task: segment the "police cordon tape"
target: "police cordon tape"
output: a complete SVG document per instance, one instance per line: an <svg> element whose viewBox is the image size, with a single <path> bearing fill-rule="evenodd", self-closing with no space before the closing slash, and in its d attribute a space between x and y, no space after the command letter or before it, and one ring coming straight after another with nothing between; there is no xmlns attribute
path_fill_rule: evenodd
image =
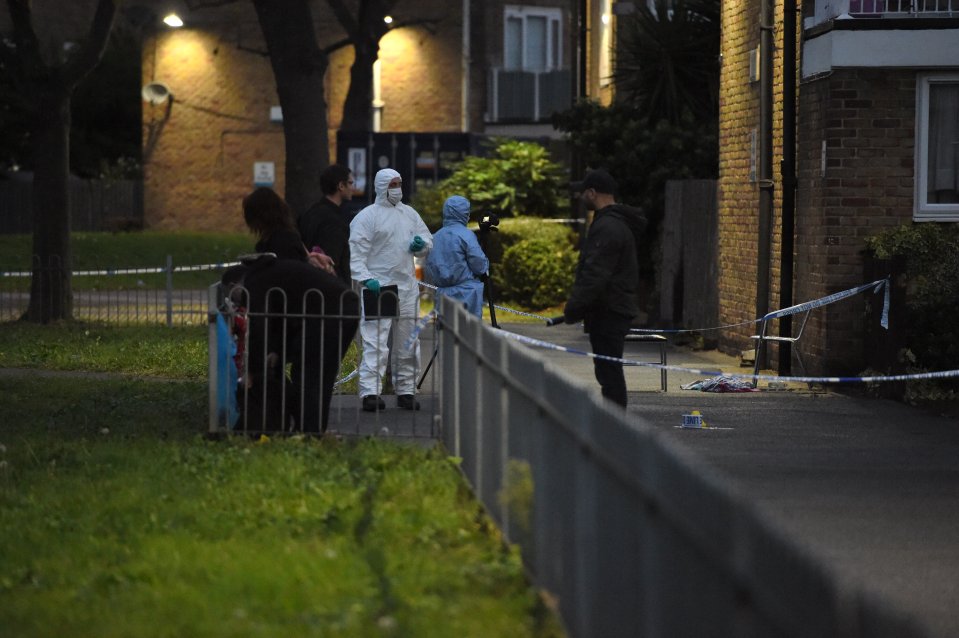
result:
<svg viewBox="0 0 959 638"><path fill-rule="evenodd" d="M959 369L924 373L862 377L831 377L787 376L727 373L717 370L688 368L607 356L567 347L506 331L497 331L503 337L529 345L623 364L623 365L647 367L656 369L712 376L724 375L728 377L752 380L805 383L872 383L954 378L959 377Z"/></svg>
<svg viewBox="0 0 959 638"><path fill-rule="evenodd" d="M759 318L738 323L705 328L689 329L645 329L633 328L629 332L640 333L668 333L673 334L699 332L724 329L763 322L788 316L825 306L868 290L872 289L874 294L884 289L883 308L880 323L882 327L888 329L888 317L890 298L890 280L886 278L839 292L820 298L770 312Z"/></svg>
<svg viewBox="0 0 959 638"><path fill-rule="evenodd" d="M166 267L147 267L143 268L132 268L78 271L72 271L71 276L105 276L151 274L167 273L170 269ZM241 262L226 262L222 263L185 266L177 266L172 268L172 272L187 272L225 269L239 264ZM0 278L32 277L32 271L0 271Z"/></svg>
<svg viewBox="0 0 959 638"><path fill-rule="evenodd" d="M728 377L760 381L831 384L840 383L874 383L959 378L959 369L923 373L861 377L849 376L825 376L817 377L805 376L787 377L772 375L725 373L721 371L681 367L606 356L563 346L502 330L497 333L506 338L537 347L620 363L626 366L638 366L670 371L712 376L724 375ZM885 291L881 325L888 329L889 279L883 279L833 294L825 297L771 312L759 319L710 329L751 324L802 312L827 305L871 289L876 293L881 289ZM434 309L419 321L407 346L409 347L422 329L437 315ZM493 305L498 309L551 322L557 319ZM694 330L681 331L633 329L632 332L694 332ZM436 290L435 286L421 282L422 286Z"/></svg>

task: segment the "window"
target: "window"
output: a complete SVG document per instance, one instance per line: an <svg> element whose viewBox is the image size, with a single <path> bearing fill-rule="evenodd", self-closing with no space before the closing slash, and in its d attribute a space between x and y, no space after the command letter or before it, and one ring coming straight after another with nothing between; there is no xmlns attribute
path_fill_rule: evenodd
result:
<svg viewBox="0 0 959 638"><path fill-rule="evenodd" d="M504 66L506 70L518 70L539 72L555 70L560 68L562 58L561 13L559 8L530 7L507 5L504 14Z"/></svg>
<svg viewBox="0 0 959 638"><path fill-rule="evenodd" d="M914 220L919 221L959 221L959 74L925 74L919 76L917 88L916 164L916 189Z"/></svg>

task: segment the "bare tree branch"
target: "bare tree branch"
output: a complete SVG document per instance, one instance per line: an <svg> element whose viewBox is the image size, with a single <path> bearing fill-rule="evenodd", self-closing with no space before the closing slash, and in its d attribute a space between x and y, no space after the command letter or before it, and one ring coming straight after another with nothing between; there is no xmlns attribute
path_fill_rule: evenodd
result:
<svg viewBox="0 0 959 638"><path fill-rule="evenodd" d="M347 37L333 43L327 46L322 49L323 54L328 56L334 52L340 49L344 48L353 44L353 38Z"/></svg>
<svg viewBox="0 0 959 638"><path fill-rule="evenodd" d="M117 3L113 0L99 0L87 39L82 42L78 51L64 67L61 76L66 86L72 88L97 65L106 48L113 25L117 10Z"/></svg>
<svg viewBox="0 0 959 638"><path fill-rule="evenodd" d="M358 29L358 23L343 0L327 0L328 4L333 11L341 25L346 31L350 37L354 36Z"/></svg>
<svg viewBox="0 0 959 638"><path fill-rule="evenodd" d="M395 22L392 30L417 26L423 26L431 35L435 35L438 31L437 27L442 20L434 18L424 18L420 19L414 19Z"/></svg>
<svg viewBox="0 0 959 638"><path fill-rule="evenodd" d="M42 59L39 43L32 25L32 15L29 0L6 0L13 25L13 36L17 49L17 54L13 57L21 59L18 65L27 76L36 76L47 69Z"/></svg>
<svg viewBox="0 0 959 638"><path fill-rule="evenodd" d="M234 4L239 0L186 0L186 4L189 10L191 11L209 8L213 8L233 4Z"/></svg>

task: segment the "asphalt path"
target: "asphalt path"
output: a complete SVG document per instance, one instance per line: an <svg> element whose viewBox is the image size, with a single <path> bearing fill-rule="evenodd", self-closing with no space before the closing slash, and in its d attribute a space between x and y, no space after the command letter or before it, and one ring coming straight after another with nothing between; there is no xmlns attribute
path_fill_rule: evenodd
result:
<svg viewBox="0 0 959 638"><path fill-rule="evenodd" d="M679 386L705 376L689 373L669 372L668 393L659 391L659 372L651 368L626 368L629 393L628 416L663 433L721 476L790 537L824 562L841 579L882 596L897 608L916 617L936 636L959 636L959 420L887 400L832 389L811 391L804 385L790 385L796 389L723 394L681 390ZM718 353L669 348L668 365L720 369L726 372L752 373L735 358ZM579 327L509 324L505 329L588 352L588 342ZM536 348L542 356L597 390L590 358ZM658 351L653 344L627 344L627 359L658 361ZM701 430L679 428L683 415L699 409L709 427Z"/></svg>

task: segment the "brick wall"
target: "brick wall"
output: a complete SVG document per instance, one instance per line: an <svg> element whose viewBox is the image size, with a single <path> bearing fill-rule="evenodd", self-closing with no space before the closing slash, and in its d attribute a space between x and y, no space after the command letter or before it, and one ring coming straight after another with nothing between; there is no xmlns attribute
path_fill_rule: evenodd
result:
<svg viewBox="0 0 959 638"><path fill-rule="evenodd" d="M797 136L797 196L793 303L811 300L864 283L862 251L866 237L912 219L915 86L915 71L846 69L804 82L799 86ZM735 323L755 318L759 198L758 185L749 180L751 130L759 128L759 83L748 83L748 54L759 43L759 0L751 0L742 5L723 3L722 78L720 91L719 276L720 322ZM811 313L800 346L810 373L842 374L862 370L863 297L856 298ZM770 310L780 308L779 289L781 222L782 99L781 10L778 6L776 18L774 72L773 179L775 183L770 272ZM733 353L753 346L747 337L756 331L755 325L725 331L719 342L721 349ZM771 347L769 364L777 365L777 348ZM823 140L826 145L826 167L822 172Z"/></svg>
<svg viewBox="0 0 959 638"><path fill-rule="evenodd" d="M194 11L184 17L187 27L176 30L161 29L144 43L143 82L160 81L168 85L176 98L171 107L143 105L145 224L150 228L205 230L244 230L240 205L242 197L253 189L253 162L272 161L275 165L275 190L284 193L285 148L281 123L269 122L270 107L279 105L272 72L252 4L236 3ZM419 26L395 31L383 38L381 51L384 109L383 130L457 131L460 127L460 48L462 24L455 7L438 0L406 1L396 5L397 19L440 17L434 34ZM329 121L331 160L335 155L335 133L340 123L354 54L349 46L332 54L325 82ZM344 38L326 3L312 4L320 48Z"/></svg>
<svg viewBox="0 0 959 638"><path fill-rule="evenodd" d="M719 216L719 299L721 323L737 323L756 318L756 304L759 210L759 190L757 182L750 180L751 132L756 131L756 145L753 159L757 173L759 164L759 118L760 82L749 82L749 54L759 43L759 0L722 4L721 67L720 97L718 206ZM781 193L779 171L782 143L781 114L782 90L781 51L777 49L774 55L773 93L774 111L773 139L774 197L773 240L770 271L771 292L770 309L778 307L779 252ZM747 338L757 329L753 324L723 331L719 339L720 349L735 354L751 346ZM777 3L775 42L781 42L781 3Z"/></svg>
<svg viewBox="0 0 959 638"><path fill-rule="evenodd" d="M913 204L915 107L916 73L909 70L837 70L825 77L801 85L798 130L798 186L796 228L796 272L795 299L799 301L816 298L864 283L862 254L866 237L911 220ZM816 369L836 374L861 371L864 297L857 297L813 313L803 338L803 351ZM825 141L825 168L822 162Z"/></svg>
<svg viewBox="0 0 959 638"><path fill-rule="evenodd" d="M460 130L461 98L461 60L462 24L458 17L447 17L436 29L433 35L422 26L390 32L381 42L380 59L382 71L382 98L385 103L382 121L382 131L410 131L447 132Z"/></svg>
<svg viewBox="0 0 959 638"><path fill-rule="evenodd" d="M276 168L276 189L283 193L284 149L281 124L269 122L270 107L279 104L269 63L262 55L243 49L264 49L257 23L248 21L235 25L235 31L186 29L163 31L147 41L144 49L143 82L159 81L167 85L175 97L173 104L143 105L145 223L150 228L208 230L241 230L243 226L239 200L253 188L253 161L274 161Z"/></svg>

